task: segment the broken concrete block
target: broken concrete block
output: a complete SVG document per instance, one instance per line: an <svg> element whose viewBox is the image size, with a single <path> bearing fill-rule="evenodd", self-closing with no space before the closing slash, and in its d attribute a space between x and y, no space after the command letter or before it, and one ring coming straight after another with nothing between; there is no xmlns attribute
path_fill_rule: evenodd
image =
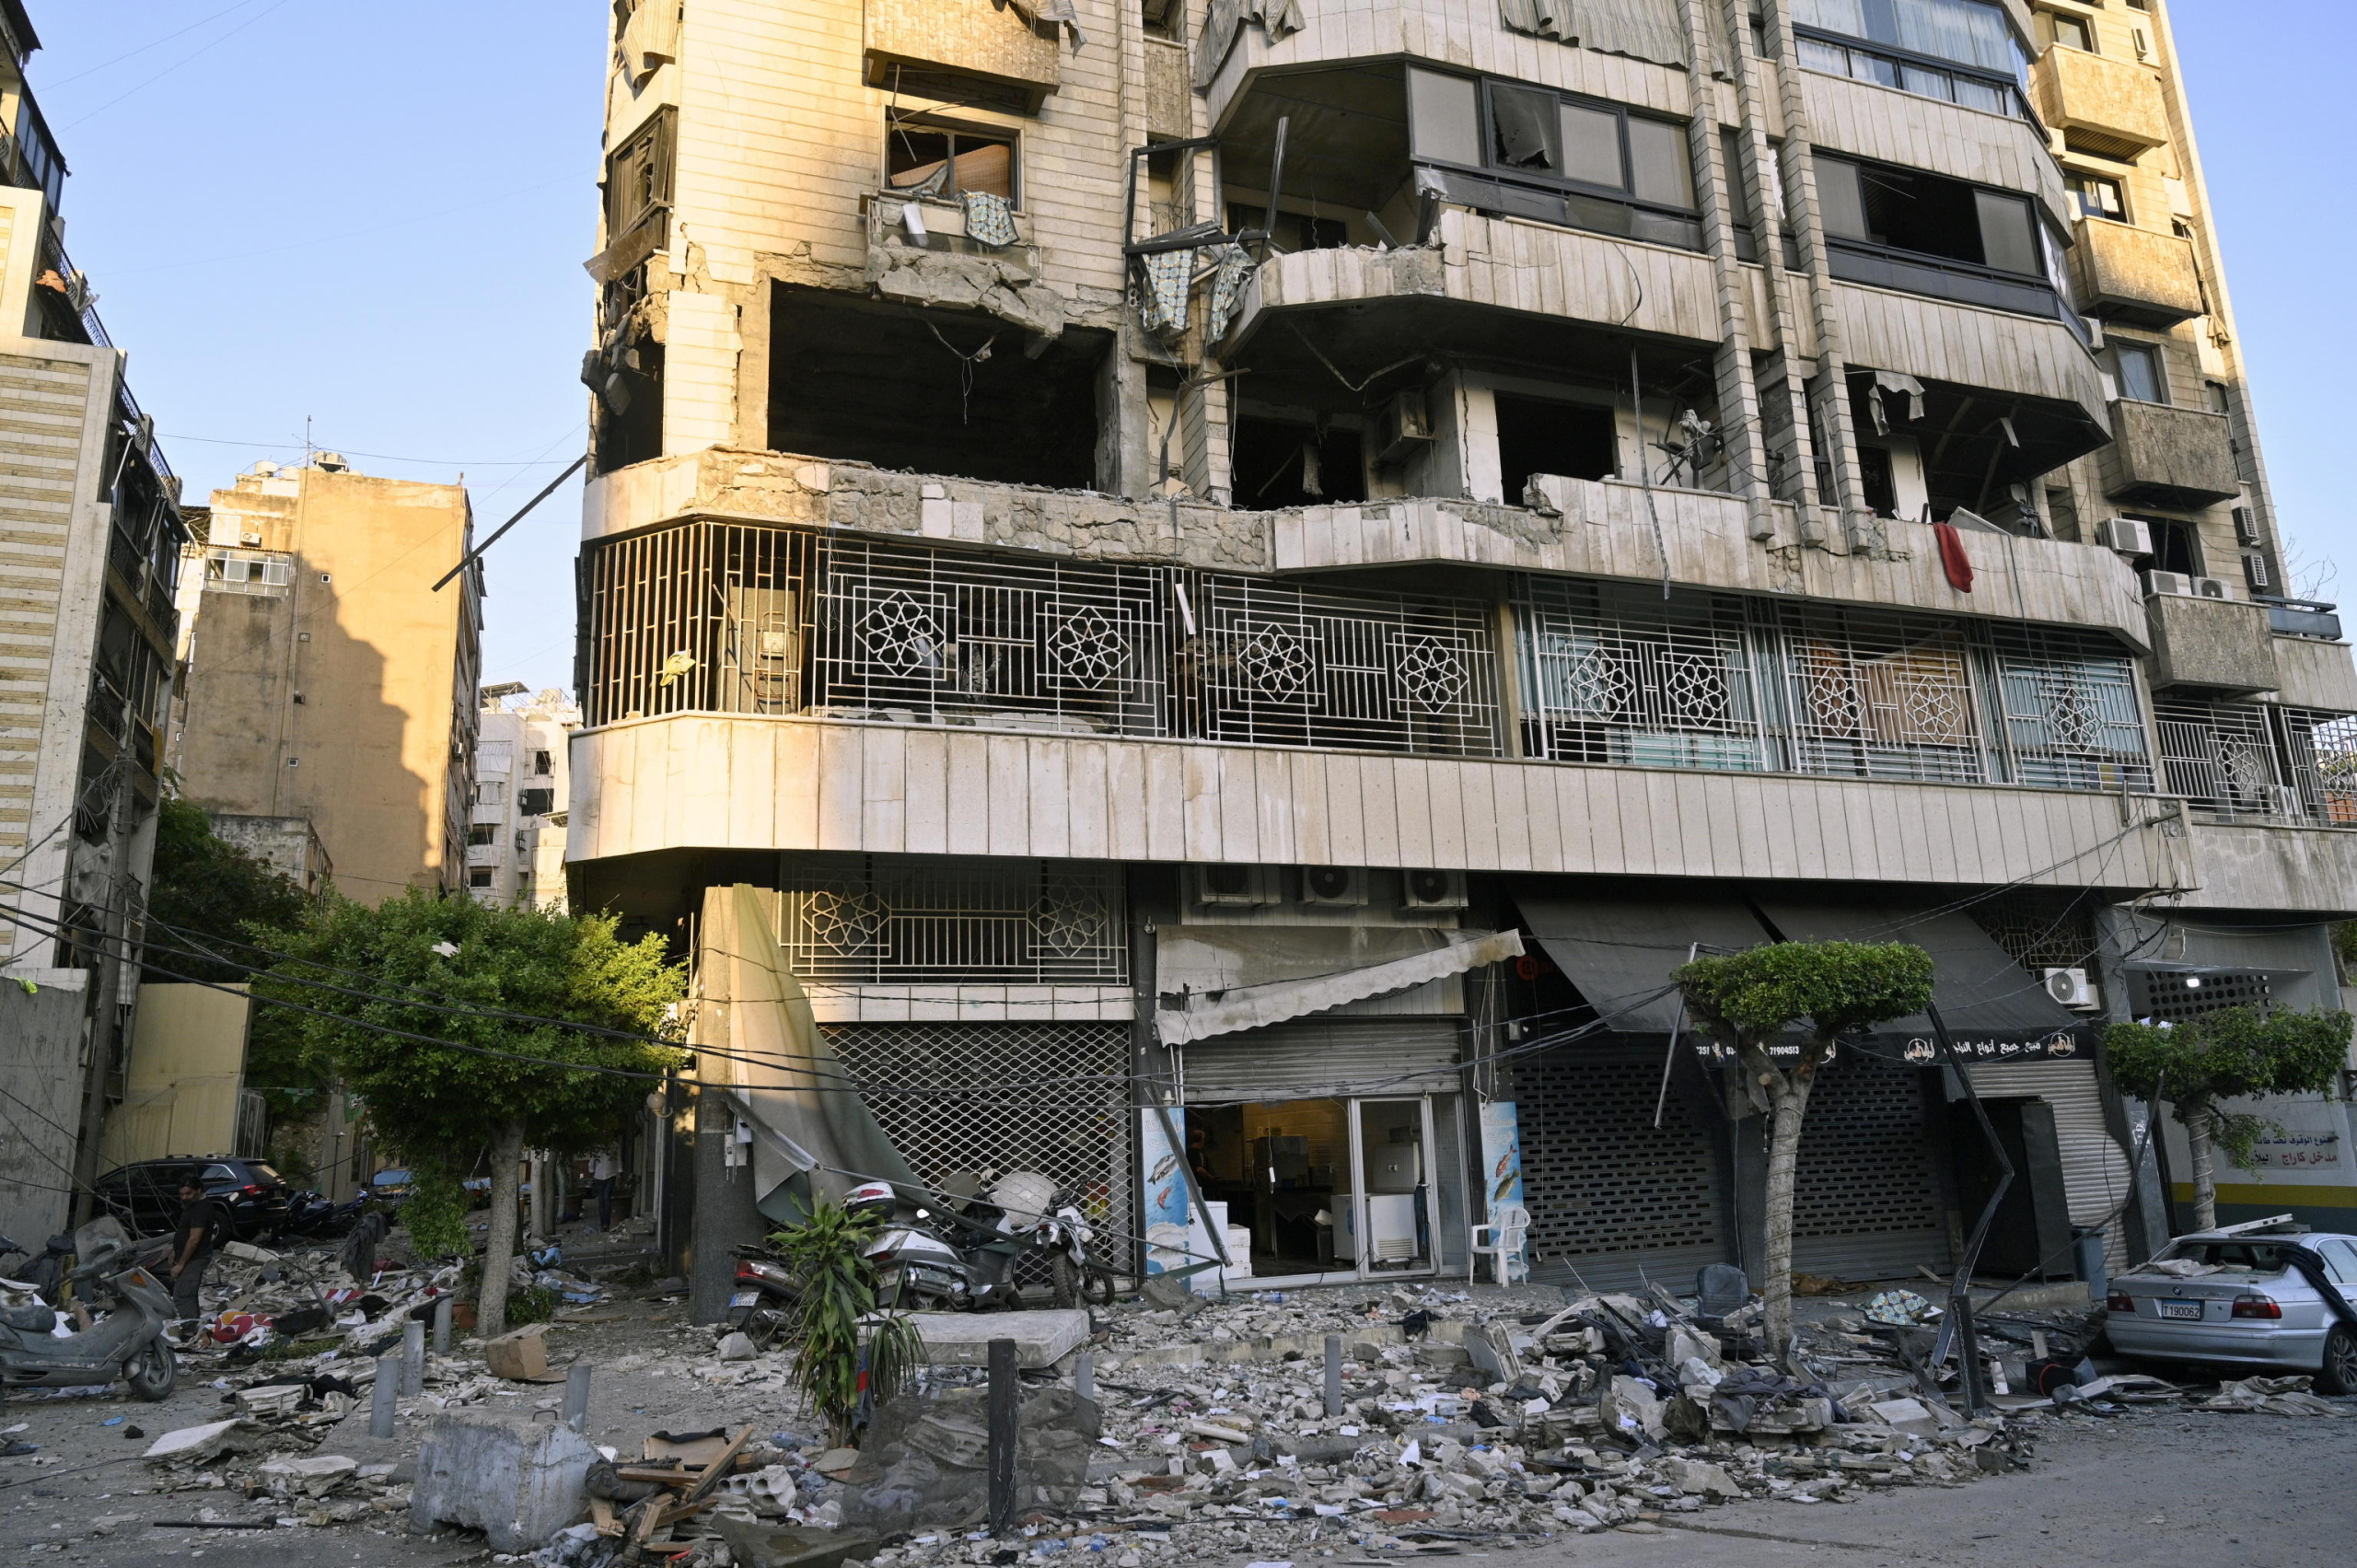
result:
<svg viewBox="0 0 2357 1568"><path fill-rule="evenodd" d="M1697 1359L1714 1369L1723 1367L1723 1347L1714 1336L1693 1331L1681 1325L1672 1325L1667 1337L1666 1357L1671 1365L1681 1366L1689 1359Z"/></svg>
<svg viewBox="0 0 2357 1568"><path fill-rule="evenodd" d="M1615 1376L1599 1401L1599 1409L1608 1425L1622 1431L1640 1432L1658 1441L1666 1436L1664 1401L1647 1384L1631 1376Z"/></svg>
<svg viewBox="0 0 2357 1568"><path fill-rule="evenodd" d="M482 1529L493 1551L517 1552L537 1551L554 1533L579 1519L587 1509L585 1476L599 1456L585 1438L566 1425L470 1414L447 1414L435 1418L417 1458L417 1474L412 1495L412 1528L423 1532L448 1523Z"/></svg>
<svg viewBox="0 0 2357 1568"><path fill-rule="evenodd" d="M156 1463L199 1463L222 1452L241 1423L238 1418L166 1433L145 1451L143 1458Z"/></svg>
<svg viewBox="0 0 2357 1568"><path fill-rule="evenodd" d="M877 1537L796 1526L759 1523L733 1514L720 1513L711 1516L711 1523L727 1547L735 1568L839 1568L844 1562L872 1559L880 1544Z"/></svg>
<svg viewBox="0 0 2357 1568"><path fill-rule="evenodd" d="M264 1485L278 1496L323 1496L346 1480L357 1476L360 1467L355 1459L340 1456L310 1456L275 1459L261 1466L258 1472Z"/></svg>
<svg viewBox="0 0 2357 1568"><path fill-rule="evenodd" d="M1921 1400L1910 1397L1870 1403L1867 1408L1876 1419L1900 1431L1925 1437L1935 1435L1942 1427L1929 1408Z"/></svg>
<svg viewBox="0 0 2357 1568"><path fill-rule="evenodd" d="M732 1331L720 1339L716 1347L716 1357L723 1362L745 1362L756 1359L758 1351L750 1338L741 1331Z"/></svg>
<svg viewBox="0 0 2357 1568"><path fill-rule="evenodd" d="M987 1506L987 1390L972 1388L935 1397L903 1396L881 1407L868 1431L857 1464L841 1478L846 1489L842 1522L882 1536L915 1528L958 1527L981 1519ZM1023 1509L1071 1507L1083 1486L1103 1427L1097 1405L1062 1388L1027 1391L1019 1409L1016 1467L1018 1505Z"/></svg>
<svg viewBox="0 0 2357 1568"><path fill-rule="evenodd" d="M989 1342L1003 1338L1016 1342L1019 1367L1031 1370L1049 1366L1086 1342L1093 1331L1087 1311L1076 1309L988 1313L918 1313L908 1317L924 1345L926 1360L936 1365L987 1366Z"/></svg>
<svg viewBox="0 0 2357 1568"><path fill-rule="evenodd" d="M1678 1459L1665 1461L1664 1469L1670 1481L1685 1492L1724 1500L1740 1499L1744 1494L1742 1489L1721 1465L1700 1460Z"/></svg>
<svg viewBox="0 0 2357 1568"><path fill-rule="evenodd" d="M856 1465L860 1457L858 1450L847 1447L838 1447L824 1451L811 1461L810 1468L819 1473L831 1479L838 1478Z"/></svg>
<svg viewBox="0 0 2357 1568"><path fill-rule="evenodd" d="M236 1404L243 1413L259 1416L290 1414L297 1411L308 1394L308 1387L302 1384L278 1384L262 1386L238 1390L235 1396Z"/></svg>

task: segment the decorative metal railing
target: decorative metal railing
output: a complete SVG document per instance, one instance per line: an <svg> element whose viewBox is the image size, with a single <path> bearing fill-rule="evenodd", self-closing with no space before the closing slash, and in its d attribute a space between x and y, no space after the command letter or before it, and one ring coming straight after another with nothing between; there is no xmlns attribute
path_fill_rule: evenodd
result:
<svg viewBox="0 0 2357 1568"><path fill-rule="evenodd" d="M1121 983L1127 979L1127 940L1120 882L1108 868L1050 862L923 858L902 861L865 856L795 856L786 869L777 923L783 946L797 977L813 983Z"/></svg>
<svg viewBox="0 0 2357 1568"><path fill-rule="evenodd" d="M2156 722L2165 789L2207 813L2229 819L2315 822L2341 827L2357 826L2357 717L2269 704L2243 703L2169 703L2157 706Z"/></svg>
<svg viewBox="0 0 2357 1568"><path fill-rule="evenodd" d="M1144 565L1000 554L806 530L697 522L594 546L584 561L581 685L589 726L680 712L764 714L1468 757L1509 755L1497 604ZM1534 575L1515 579L1504 614L1515 627L1520 754L1551 761L2150 792L2154 773L2132 662L2099 633L1724 594Z"/></svg>

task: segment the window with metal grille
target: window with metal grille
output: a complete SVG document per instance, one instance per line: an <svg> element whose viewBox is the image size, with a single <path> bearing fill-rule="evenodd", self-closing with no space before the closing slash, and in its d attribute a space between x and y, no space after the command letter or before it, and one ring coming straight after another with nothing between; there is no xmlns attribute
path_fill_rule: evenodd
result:
<svg viewBox="0 0 2357 1568"><path fill-rule="evenodd" d="M950 1175L1039 1170L1075 1195L1092 1219L1126 1233L1132 1218L1126 1024L870 1024L823 1026L825 1035L849 1076L859 1085L879 1124L922 1180L935 1183ZM1104 1237L1106 1255L1118 1258L1127 1249L1120 1235Z"/></svg>
<svg viewBox="0 0 2357 1568"><path fill-rule="evenodd" d="M2272 1004L2271 976L2263 971L2144 968L2131 968L2129 971L2131 1008L2138 1019L2178 1022L2238 1006L2265 1006Z"/></svg>
<svg viewBox="0 0 2357 1568"><path fill-rule="evenodd" d="M1973 905L1968 912L1994 942L2031 975L2045 969L2087 967L2097 949L2092 917L2095 901L2089 895L2026 889L2017 889Z"/></svg>
<svg viewBox="0 0 2357 1568"><path fill-rule="evenodd" d="M1112 869L1057 862L842 855L795 856L784 875L778 926L791 968L805 981L863 983L994 981L1013 983L1123 983L1127 978L1127 942L1121 885Z"/></svg>
<svg viewBox="0 0 2357 1568"><path fill-rule="evenodd" d="M2155 707L2165 789L2206 812L2227 818L2315 821L2335 826L2357 826L2357 717L2258 703L2165 703Z"/></svg>

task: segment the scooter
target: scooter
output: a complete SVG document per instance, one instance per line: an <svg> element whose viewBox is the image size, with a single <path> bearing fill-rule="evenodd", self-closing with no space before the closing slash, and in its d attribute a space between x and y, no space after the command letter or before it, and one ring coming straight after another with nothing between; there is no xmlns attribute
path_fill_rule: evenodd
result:
<svg viewBox="0 0 2357 1568"><path fill-rule="evenodd" d="M1114 1279L1087 1252L1093 1232L1078 1207L1058 1192L1049 1178L1035 1172L1017 1172L1002 1179L986 1195L969 1196L979 1181L946 1179L930 1206L916 1208L911 1220L892 1219L863 1252L877 1273L878 1305L888 1309L958 1310L1019 1309L1022 1304L1016 1266L1030 1252L1047 1250L1053 1298L1060 1307L1110 1304ZM888 1183L875 1183L854 1190L846 1202L856 1212L895 1214L899 1200Z"/></svg>
<svg viewBox="0 0 2357 1568"><path fill-rule="evenodd" d="M748 1245L736 1248L737 1265L729 1308L723 1321L727 1329L746 1333L760 1350L767 1350L790 1322L802 1295L791 1271L760 1247Z"/></svg>
<svg viewBox="0 0 2357 1568"><path fill-rule="evenodd" d="M151 1402L168 1399L177 1383L178 1360L165 1332L174 1315L170 1291L131 1255L131 1249L120 1240L107 1237L90 1247L65 1280L104 1312L90 1328L65 1336L54 1334L59 1314L46 1304L0 1307L0 1387L77 1387L123 1378L135 1398Z"/></svg>

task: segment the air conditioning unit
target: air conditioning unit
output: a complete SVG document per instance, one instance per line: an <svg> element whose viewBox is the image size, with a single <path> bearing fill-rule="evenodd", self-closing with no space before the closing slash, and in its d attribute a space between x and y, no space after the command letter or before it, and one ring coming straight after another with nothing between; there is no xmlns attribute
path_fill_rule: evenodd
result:
<svg viewBox="0 0 2357 1568"><path fill-rule="evenodd" d="M1446 910L1462 909L1468 906L1465 874L1460 871L1432 869L1407 869L1402 871L1402 889L1401 908L1409 910Z"/></svg>
<svg viewBox="0 0 2357 1568"><path fill-rule="evenodd" d="M2151 527L2143 521L2124 517L2109 517L2102 520L2097 527L2097 540L2104 546L2125 554L2146 555L2154 553Z"/></svg>
<svg viewBox="0 0 2357 1568"><path fill-rule="evenodd" d="M1260 907L1280 901L1275 875L1272 867L1248 865L1217 864L1190 866L1195 902L1212 907Z"/></svg>
<svg viewBox="0 0 2357 1568"><path fill-rule="evenodd" d="M2253 593L2264 593L2271 587L2271 575L2266 555L2253 552L2242 557L2247 580Z"/></svg>
<svg viewBox="0 0 2357 1568"><path fill-rule="evenodd" d="M2194 595L2204 598L2231 601L2239 598L2231 581L2223 578L2205 576L2197 576L2190 579Z"/></svg>
<svg viewBox="0 0 2357 1568"><path fill-rule="evenodd" d="M2142 574L2146 595L2192 596L2195 591L2192 586L2196 579L2183 574L2154 570Z"/></svg>
<svg viewBox="0 0 2357 1568"><path fill-rule="evenodd" d="M1395 395L1383 408L1378 425L1376 447L1378 461L1388 465L1403 460L1414 447L1433 441L1434 436L1427 400L1422 389L1409 389Z"/></svg>
<svg viewBox="0 0 2357 1568"><path fill-rule="evenodd" d="M248 531L240 533L239 537L242 544L248 547L260 547L263 541L262 535L258 532Z"/></svg>
<svg viewBox="0 0 2357 1568"><path fill-rule="evenodd" d="M2254 508L2247 506L2236 506L2231 509L2237 544L2247 547L2259 546L2263 541L2258 528Z"/></svg>
<svg viewBox="0 0 2357 1568"><path fill-rule="evenodd" d="M2098 1011L2102 1005L2099 987L2091 980L2085 968L2047 968L2042 970L2042 980L2048 993L2054 1002L2065 1007L2082 1011Z"/></svg>
<svg viewBox="0 0 2357 1568"><path fill-rule="evenodd" d="M1324 907L1347 907L1364 906L1368 901L1365 873L1362 868L1335 866L1305 866L1300 869L1301 902L1306 905Z"/></svg>

